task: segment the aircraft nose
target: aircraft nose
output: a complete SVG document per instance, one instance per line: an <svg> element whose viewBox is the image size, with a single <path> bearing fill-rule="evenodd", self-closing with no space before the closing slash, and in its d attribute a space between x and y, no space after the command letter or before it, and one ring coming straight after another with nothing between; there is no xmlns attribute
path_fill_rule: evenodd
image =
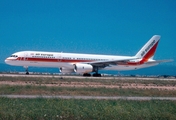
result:
<svg viewBox="0 0 176 120"><path fill-rule="evenodd" d="M8 58L6 58L5 61L6 64L10 63L9 62Z"/></svg>
<svg viewBox="0 0 176 120"><path fill-rule="evenodd" d="M13 60L9 58L6 58L5 61L6 64L11 64Z"/></svg>

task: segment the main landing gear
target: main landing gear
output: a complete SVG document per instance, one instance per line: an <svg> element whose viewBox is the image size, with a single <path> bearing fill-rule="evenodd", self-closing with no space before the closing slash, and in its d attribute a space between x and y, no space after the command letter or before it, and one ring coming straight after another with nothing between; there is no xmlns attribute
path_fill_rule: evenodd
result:
<svg viewBox="0 0 176 120"><path fill-rule="evenodd" d="M95 73L92 75L94 77L101 77L101 74ZM90 73L84 73L83 76L87 77L91 77L91 75Z"/></svg>
<svg viewBox="0 0 176 120"><path fill-rule="evenodd" d="M98 73L98 67L94 67L95 74L94 72L93 77L101 77L101 74Z"/></svg>
<svg viewBox="0 0 176 120"><path fill-rule="evenodd" d="M101 77L101 74L96 73L92 75L94 76L92 77Z"/></svg>
<svg viewBox="0 0 176 120"><path fill-rule="evenodd" d="M92 76L91 75L90 73L84 73L83 76L88 77Z"/></svg>
<svg viewBox="0 0 176 120"><path fill-rule="evenodd" d="M101 74L98 73L98 67L95 67L94 70L95 73L92 75L93 77L101 77ZM84 73L83 76L90 77L91 75L90 73Z"/></svg>

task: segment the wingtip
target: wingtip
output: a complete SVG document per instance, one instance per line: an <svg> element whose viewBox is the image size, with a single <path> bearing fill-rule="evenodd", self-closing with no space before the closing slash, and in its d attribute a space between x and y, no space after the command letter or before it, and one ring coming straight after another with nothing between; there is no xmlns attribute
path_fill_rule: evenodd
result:
<svg viewBox="0 0 176 120"><path fill-rule="evenodd" d="M170 59L170 62L173 62L174 60L175 59Z"/></svg>
<svg viewBox="0 0 176 120"><path fill-rule="evenodd" d="M175 60L171 59L165 59L167 60L163 60L163 62L173 62Z"/></svg>

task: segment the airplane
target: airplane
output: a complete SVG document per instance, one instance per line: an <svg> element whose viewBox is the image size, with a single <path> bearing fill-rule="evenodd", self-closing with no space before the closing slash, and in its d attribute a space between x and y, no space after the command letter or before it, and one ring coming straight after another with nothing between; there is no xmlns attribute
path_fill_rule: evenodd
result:
<svg viewBox="0 0 176 120"><path fill-rule="evenodd" d="M59 68L60 72L63 73L76 73L83 74L83 76L91 76L90 72L91 73L95 73L92 75L95 77L101 77L101 74L97 71L102 70L115 70L119 71L128 70L134 70L153 66L157 65L160 63L174 61L170 59L168 60L154 60L153 58L158 44L160 39L160 35L154 35L137 53L136 55L132 56L121 56L109 55L89 54L70 53L56 52L52 52L32 51L23 51L17 52L13 54L9 57L5 59L5 63L10 65L19 66L23 66L26 70L26 74L29 74L28 69L29 66L40 67L52 67Z"/></svg>

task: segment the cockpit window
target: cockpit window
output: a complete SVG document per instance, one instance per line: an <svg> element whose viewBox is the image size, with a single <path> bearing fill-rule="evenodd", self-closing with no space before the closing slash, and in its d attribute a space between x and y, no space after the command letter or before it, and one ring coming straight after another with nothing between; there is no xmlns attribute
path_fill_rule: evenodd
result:
<svg viewBox="0 0 176 120"><path fill-rule="evenodd" d="M12 55L9 57L19 57L16 55Z"/></svg>

